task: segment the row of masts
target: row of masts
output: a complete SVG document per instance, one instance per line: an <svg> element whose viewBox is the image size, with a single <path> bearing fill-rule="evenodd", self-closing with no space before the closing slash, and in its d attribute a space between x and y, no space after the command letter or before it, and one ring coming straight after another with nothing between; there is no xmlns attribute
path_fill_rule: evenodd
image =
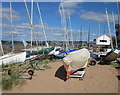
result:
<svg viewBox="0 0 120 95"><path fill-rule="evenodd" d="M12 33L11 31L12 37L11 36L12 40L12 51L13 53L15 49L14 48L14 33L16 30L13 24L13 17L12 12L13 14L12 9L12 5L10 0L10 18L8 17L6 13L4 13L4 14L11 25L12 27ZM21 35L17 32L16 32L20 38L23 42L23 43L26 48L27 43L22 39ZM1 40L0 42L1 49L2 51L2 55L4 55L4 51L3 50ZM0 2L0 3L2 7L2 2Z"/></svg>
<svg viewBox="0 0 120 95"><path fill-rule="evenodd" d="M39 46L36 38L35 35L33 24L33 8L34 8L33 4L34 6L33 2L34 4L33 0L32 0L31 5L31 17L30 19L30 15L26 2L26 0L24 0L26 10L30 24L31 28L31 48L32 48L32 38L34 35L34 39L36 42L37 50L39 50ZM42 18L42 16L38 2L35 4L37 4L38 14L39 12L39 17L42 28L44 35L47 48L48 46L49 48L49 45L47 41L46 31L45 30ZM32 49L31 49L31 53L32 53Z"/></svg>
<svg viewBox="0 0 120 95"><path fill-rule="evenodd" d="M66 28L66 17L65 17L65 13L64 13L64 6L63 6L63 2L61 4L62 5L62 14L59 6L59 11L60 11L60 14L62 19L61 21L62 25L64 27L64 32L65 32L65 42L66 42L66 47L70 44L68 43L68 37L67 34L68 34L68 32ZM107 18L108 32L111 40L110 42L111 44L110 44L111 45L111 49L113 49L113 39L112 39L111 29L110 29L110 21L109 21L108 11L106 7L106 18ZM112 11L112 19L114 20L112 22L113 22L113 26L114 26L114 28L113 28L114 30L113 31L114 31L114 36L115 36L115 44L116 44L116 48L118 48L118 44L117 43L116 31L115 31L115 19L114 19L114 15ZM90 42L90 36L91 34L90 34L90 26L88 31L88 50L90 46L89 46L89 42ZM69 24L70 24L70 30L72 30L72 28L71 28L70 13L69 13ZM100 21L99 21L99 33L98 33L100 37ZM73 43L73 39L72 39L72 31L71 31L71 38ZM82 30L81 30L81 33L82 33ZM80 34L80 36L83 36ZM80 37L81 39L82 37ZM72 43L74 45L74 44ZM80 40L81 41L81 40ZM67 49L67 48L66 49Z"/></svg>
<svg viewBox="0 0 120 95"><path fill-rule="evenodd" d="M64 6L62 2L60 7L59 5L59 10L61 18L61 22L64 30L64 37L66 50L68 50L69 45L68 34L67 22L66 17L64 10ZM34 5L33 7L34 3L33 0L32 0L31 5L31 15L30 15L27 4L26 5L26 0L24 0L25 6L29 21L31 28L31 49L32 47L33 37L34 35L34 39L36 42L37 49L39 50L38 45L37 38L36 40L33 24L33 17L34 19L33 14L34 12L33 11ZM40 22L42 26L42 29L44 34L46 45L48 48L49 46L46 34L45 28L43 23L42 16L38 2L36 3L37 5L37 7L39 15ZM6 16L8 20L11 24L13 28L12 35L12 52L14 52L14 34L13 36L15 29L15 28L13 24L12 17L13 19L12 14L12 5L10 1L10 20L6 14ZM71 20L70 12L68 16L69 26L70 34L72 45L71 47L74 48L73 34ZM111 47L113 50L113 43L111 35L110 24L108 15L107 8L106 9L106 14L108 27L108 31L111 38ZM88 37L88 44L90 40L90 28L89 26ZM115 21L113 12L112 11L113 20L113 24L115 27ZM82 39L82 26L81 28L80 37L80 42ZM116 49L118 47L117 42L117 38L115 34L115 39L116 43L115 41L116 45ZM17 32L19 36L22 40L23 41L24 41L21 37L19 33ZM99 23L99 34L100 32L100 21ZM114 32L116 35L115 29L114 27ZM1 50L3 51L2 47ZM25 42L24 43L25 45Z"/></svg>

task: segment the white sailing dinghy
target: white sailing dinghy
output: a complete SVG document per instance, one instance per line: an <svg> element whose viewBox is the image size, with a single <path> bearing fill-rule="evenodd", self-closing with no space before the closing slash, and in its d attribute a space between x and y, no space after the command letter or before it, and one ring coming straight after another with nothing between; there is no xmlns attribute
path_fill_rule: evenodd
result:
<svg viewBox="0 0 120 95"><path fill-rule="evenodd" d="M5 65L16 63L24 62L26 58L26 52L23 52L19 53L11 53L4 55L0 57L0 66L2 66L2 64Z"/></svg>
<svg viewBox="0 0 120 95"><path fill-rule="evenodd" d="M0 56L0 66L5 65L12 64L13 63L24 62L26 58L26 52L15 53L11 52L13 53L9 53L2 56ZM15 31L15 28L12 23L12 6L10 1L10 14L11 12L10 16L11 16L10 20L8 16L7 18L11 24L13 28L13 31ZM13 34L12 37L12 49L13 47L12 51L14 51L14 47ZM2 47L2 43L0 43L1 45ZM25 42L26 41L22 42L25 43ZM22 37L21 39L23 40ZM7 15L6 14L6 16L7 16ZM19 36L20 36L20 35L19 34Z"/></svg>
<svg viewBox="0 0 120 95"><path fill-rule="evenodd" d="M67 72L67 78L73 73L78 70L86 67L89 61L90 57L90 51L89 53L88 49L82 48L84 49L81 49L77 51L75 51L68 55L64 58L63 59L64 63L63 63L65 68Z"/></svg>

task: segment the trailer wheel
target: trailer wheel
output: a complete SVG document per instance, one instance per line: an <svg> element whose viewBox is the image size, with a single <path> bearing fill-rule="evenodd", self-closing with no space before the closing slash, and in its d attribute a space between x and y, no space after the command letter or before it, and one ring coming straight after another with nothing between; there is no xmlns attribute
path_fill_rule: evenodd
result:
<svg viewBox="0 0 120 95"><path fill-rule="evenodd" d="M8 75L11 76L12 74L12 70L10 68L8 71Z"/></svg>
<svg viewBox="0 0 120 95"><path fill-rule="evenodd" d="M32 76L34 73L34 71L33 70L30 70L29 69L28 74Z"/></svg>
<svg viewBox="0 0 120 95"><path fill-rule="evenodd" d="M93 65L91 66L96 65L96 61L95 60L91 60L89 64L89 65Z"/></svg>

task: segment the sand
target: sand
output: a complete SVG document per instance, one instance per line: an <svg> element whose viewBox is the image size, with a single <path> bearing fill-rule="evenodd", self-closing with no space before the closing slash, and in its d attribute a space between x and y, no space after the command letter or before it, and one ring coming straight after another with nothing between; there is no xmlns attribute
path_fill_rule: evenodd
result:
<svg viewBox="0 0 120 95"><path fill-rule="evenodd" d="M114 67L106 65L99 65L87 67L85 70L86 72L83 80L76 79L74 78L69 79L65 81L65 73L66 75L62 62L52 62L48 64L52 67L51 69L47 69L42 71L35 71L35 75L34 75L32 80L26 80L24 85L15 87L10 91L7 91L7 93L118 93L118 80L116 76L118 75L118 72Z"/></svg>

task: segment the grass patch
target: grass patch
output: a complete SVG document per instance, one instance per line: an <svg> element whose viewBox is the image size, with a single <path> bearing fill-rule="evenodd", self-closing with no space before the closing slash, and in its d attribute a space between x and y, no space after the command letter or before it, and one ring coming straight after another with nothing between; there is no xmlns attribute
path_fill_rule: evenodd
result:
<svg viewBox="0 0 120 95"><path fill-rule="evenodd" d="M49 65L50 62L56 62L63 61L59 59L49 60L51 59L47 59L45 60L34 60L34 63L37 63L36 68L36 70L40 70L51 69L51 67Z"/></svg>
<svg viewBox="0 0 120 95"><path fill-rule="evenodd" d="M9 77L7 78L2 78L2 84L1 82L2 86L2 90L4 91L11 90L13 86L17 86L19 83L19 79L17 79L21 76L18 74L14 74Z"/></svg>
<svg viewBox="0 0 120 95"><path fill-rule="evenodd" d="M19 70L24 68L25 67L30 63L26 62L23 62L25 63L20 64L22 63L18 64L20 63L10 64L7 66L3 66L2 71L1 69L2 78L1 76L0 86L1 86L3 91L7 91L10 90L15 86L19 86L24 82L18 78L22 75L18 74L18 72ZM57 62L62 61L60 59L56 59L52 60L47 59L45 60L35 60L31 62L34 64L36 70L40 70L51 69L51 67L49 65L50 62ZM10 68L13 72L11 76L9 76L7 72L8 72L8 71Z"/></svg>
<svg viewBox="0 0 120 95"><path fill-rule="evenodd" d="M50 60L45 60L39 61L41 60L36 60L36 64L37 63L35 68L37 69L35 70L40 70L51 69L51 68L48 64L52 61Z"/></svg>
<svg viewBox="0 0 120 95"><path fill-rule="evenodd" d="M1 76L1 81L0 85L2 90L5 91L11 90L13 87L21 84L22 83L19 83L23 81L19 80L20 75L21 76L18 72L20 70L21 66L21 64L15 63L11 64L10 64L2 67L2 76L1 74L2 78ZM12 75L9 76L8 74L8 70L12 70Z"/></svg>

